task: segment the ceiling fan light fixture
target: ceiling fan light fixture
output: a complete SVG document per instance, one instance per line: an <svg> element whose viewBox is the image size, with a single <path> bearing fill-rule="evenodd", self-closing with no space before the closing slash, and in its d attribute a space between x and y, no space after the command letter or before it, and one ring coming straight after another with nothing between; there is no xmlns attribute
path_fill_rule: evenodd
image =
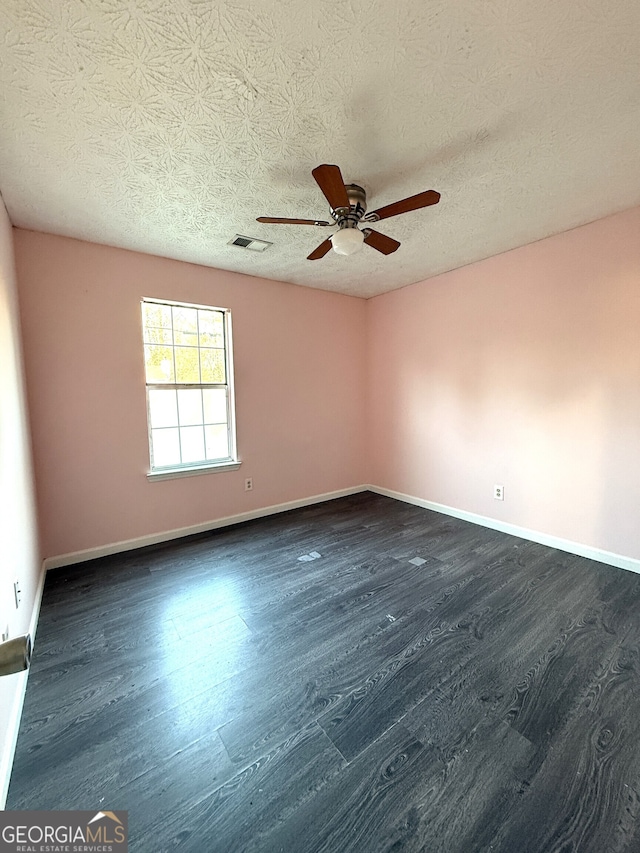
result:
<svg viewBox="0 0 640 853"><path fill-rule="evenodd" d="M332 249L337 253L343 255L350 255L362 249L365 234L357 228L342 228L331 236Z"/></svg>

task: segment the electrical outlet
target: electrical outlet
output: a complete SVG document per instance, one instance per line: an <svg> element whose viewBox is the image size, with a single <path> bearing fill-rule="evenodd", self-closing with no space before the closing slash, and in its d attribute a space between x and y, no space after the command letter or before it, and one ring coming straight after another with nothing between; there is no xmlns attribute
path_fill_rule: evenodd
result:
<svg viewBox="0 0 640 853"><path fill-rule="evenodd" d="M495 484L494 487L494 499L502 501L504 500L504 486Z"/></svg>
<svg viewBox="0 0 640 853"><path fill-rule="evenodd" d="M246 478L245 481L245 491L251 491L253 488L253 482L252 478Z"/></svg>
<svg viewBox="0 0 640 853"><path fill-rule="evenodd" d="M19 580L15 580L13 585L14 589L15 606L17 610L20 605L22 598L22 592L20 582Z"/></svg>
<svg viewBox="0 0 640 853"><path fill-rule="evenodd" d="M7 623L6 625L2 632L1 636L2 638L2 642L6 642L9 638L9 626Z"/></svg>

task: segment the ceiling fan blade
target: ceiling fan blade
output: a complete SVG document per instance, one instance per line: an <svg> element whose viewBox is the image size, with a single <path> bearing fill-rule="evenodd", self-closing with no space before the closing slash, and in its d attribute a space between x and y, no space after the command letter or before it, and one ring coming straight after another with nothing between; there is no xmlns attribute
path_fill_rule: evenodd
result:
<svg viewBox="0 0 640 853"><path fill-rule="evenodd" d="M367 214L366 219L371 217L371 221L376 221L400 214L423 208L437 203L440 199L440 194L434 190L429 190L393 203Z"/></svg>
<svg viewBox="0 0 640 853"><path fill-rule="evenodd" d="M383 234L372 229L368 228L364 230L365 236L364 241L365 243L383 254L388 255L394 252L400 247L401 243Z"/></svg>
<svg viewBox="0 0 640 853"><path fill-rule="evenodd" d="M327 239L316 248L307 258L309 260L316 260L321 258L325 256L327 252L331 250L332 246L331 239Z"/></svg>
<svg viewBox="0 0 640 853"><path fill-rule="evenodd" d="M262 223L281 224L300 224L320 226L328 226L336 223L331 223L324 221L301 219L270 217L258 217L257 221Z"/></svg>
<svg viewBox="0 0 640 853"><path fill-rule="evenodd" d="M313 169L312 174L318 185L329 203L332 210L343 208L349 208L350 204L346 188L338 165L323 164Z"/></svg>

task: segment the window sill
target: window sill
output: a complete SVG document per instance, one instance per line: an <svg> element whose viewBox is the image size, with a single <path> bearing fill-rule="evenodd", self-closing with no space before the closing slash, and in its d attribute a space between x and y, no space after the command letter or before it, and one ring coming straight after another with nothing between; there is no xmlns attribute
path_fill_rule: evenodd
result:
<svg viewBox="0 0 640 853"><path fill-rule="evenodd" d="M234 471L239 469L241 465L241 461L231 461L221 463L161 470L148 472L146 476L149 481L155 481L206 474L210 474L225 471Z"/></svg>

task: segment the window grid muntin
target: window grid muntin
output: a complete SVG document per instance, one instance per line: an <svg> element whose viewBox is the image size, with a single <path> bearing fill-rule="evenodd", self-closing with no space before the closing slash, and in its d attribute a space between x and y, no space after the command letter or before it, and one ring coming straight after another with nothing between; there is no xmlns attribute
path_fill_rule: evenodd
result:
<svg viewBox="0 0 640 853"><path fill-rule="evenodd" d="M182 303L169 303L161 300L143 299L141 305L150 304L164 305L170 309L171 325L171 345L174 382L146 382L147 412L151 466L151 471L177 470L181 468L204 467L215 467L216 464L235 461L235 416L233 402L233 377L230 347L231 343L230 312L226 309ZM201 390L200 403L202 414L202 422L196 425L202 429L203 450L206 458L207 448L207 437L206 428L225 425L227 456L209 459L205 458L197 461L183 462L184 454L177 391L184 388ZM196 330L197 346L187 347L198 350L198 372L199 382L177 382L176 346L184 346L176 344L174 309L180 307L196 309ZM152 427L149 397L149 390L171 390L176 393L177 427ZM180 462L163 465L155 464L153 446L153 431L166 429L177 429ZM205 311L220 315L223 347L205 347L200 344L200 314ZM205 422L203 389L220 389L225 391L225 407L226 421L213 423ZM202 381L202 361L200 355L202 350L222 350L223 358L224 382L211 383ZM162 326L147 326L146 316L143 312L143 337L145 345L153 345L147 338L147 329L167 329ZM145 360L145 380L146 378L146 358Z"/></svg>

